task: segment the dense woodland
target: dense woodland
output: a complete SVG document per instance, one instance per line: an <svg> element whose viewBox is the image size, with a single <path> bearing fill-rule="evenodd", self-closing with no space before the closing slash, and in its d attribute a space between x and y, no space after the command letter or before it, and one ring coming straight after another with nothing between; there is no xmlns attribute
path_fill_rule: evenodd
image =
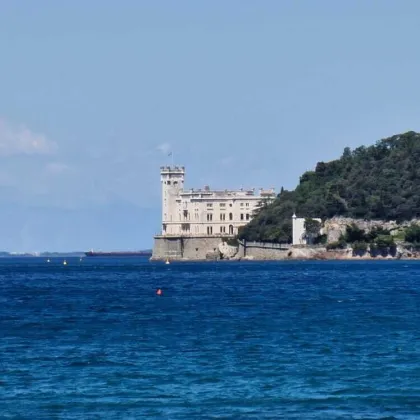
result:
<svg viewBox="0 0 420 420"><path fill-rule="evenodd" d="M362 146L352 150L345 148L341 158L328 162L319 162L314 171L308 171L301 176L299 184L294 191L282 190L273 203L268 205L262 205L251 222L240 230L238 237L250 241L291 242L292 230L291 217L294 212L300 217L320 217L324 219L339 215L349 217L367 219L393 220L402 221L420 217L420 134L412 131L380 140L374 145L368 147Z"/></svg>

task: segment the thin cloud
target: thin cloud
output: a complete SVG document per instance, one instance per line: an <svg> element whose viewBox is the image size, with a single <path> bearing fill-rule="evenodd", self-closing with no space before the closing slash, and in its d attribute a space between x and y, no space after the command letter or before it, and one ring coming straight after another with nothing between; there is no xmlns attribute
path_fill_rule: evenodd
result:
<svg viewBox="0 0 420 420"><path fill-rule="evenodd" d="M54 153L57 149L57 144L50 140L48 140L44 134L36 133L32 131L23 125L15 127L4 120L0 119L0 156L25 155L41 155Z"/></svg>
<svg viewBox="0 0 420 420"><path fill-rule="evenodd" d="M222 158L218 161L219 165L224 166L228 166L234 163L235 160L234 157L230 156Z"/></svg>
<svg viewBox="0 0 420 420"><path fill-rule="evenodd" d="M47 174L56 175L61 174L70 170L70 168L67 164L59 162L49 162L45 167Z"/></svg>
<svg viewBox="0 0 420 420"><path fill-rule="evenodd" d="M171 145L168 143L163 143L158 146L157 145L157 150L165 154L168 154L171 150Z"/></svg>

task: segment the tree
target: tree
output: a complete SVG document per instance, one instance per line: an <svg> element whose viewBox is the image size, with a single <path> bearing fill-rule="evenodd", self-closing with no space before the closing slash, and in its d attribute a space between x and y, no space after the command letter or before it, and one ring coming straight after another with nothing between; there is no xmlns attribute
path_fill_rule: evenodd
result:
<svg viewBox="0 0 420 420"><path fill-rule="evenodd" d="M411 226L406 229L405 235L405 239L407 242L414 243L420 243L420 226L416 224L412 224Z"/></svg>
<svg viewBox="0 0 420 420"><path fill-rule="evenodd" d="M345 147L343 152L342 157L344 159L350 159L351 157L351 149L349 147Z"/></svg>
<svg viewBox="0 0 420 420"><path fill-rule="evenodd" d="M315 238L320 234L321 224L320 222L311 218L306 218L304 224L306 238L308 243L312 244L313 243Z"/></svg>
<svg viewBox="0 0 420 420"><path fill-rule="evenodd" d="M365 231L361 229L357 226L354 224L351 225L346 227L346 232L344 236L346 242L349 243L360 242L364 242L366 239Z"/></svg>
<svg viewBox="0 0 420 420"><path fill-rule="evenodd" d="M367 250L368 249L368 245L366 242L362 241L357 241L352 244L352 246L353 252L357 254L364 254Z"/></svg>

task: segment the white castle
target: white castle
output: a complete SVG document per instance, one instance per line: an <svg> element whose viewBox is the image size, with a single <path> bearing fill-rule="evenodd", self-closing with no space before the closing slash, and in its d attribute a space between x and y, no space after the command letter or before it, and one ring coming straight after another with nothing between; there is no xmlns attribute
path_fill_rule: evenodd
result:
<svg viewBox="0 0 420 420"><path fill-rule="evenodd" d="M238 232L238 228L248 223L253 217L254 213L262 203L273 201L276 195L274 188L266 190L261 189L257 192L254 190L212 190L207 186L202 189L184 189L185 168L181 166L165 166L160 168L162 189L162 228L160 236L169 237L178 236L201 237L205 236L214 237L224 237L235 236Z"/></svg>

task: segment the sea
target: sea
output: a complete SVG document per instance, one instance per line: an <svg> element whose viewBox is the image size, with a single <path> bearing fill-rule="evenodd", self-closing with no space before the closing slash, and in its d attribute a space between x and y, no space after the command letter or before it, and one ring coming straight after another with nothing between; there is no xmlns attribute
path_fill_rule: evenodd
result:
<svg viewBox="0 0 420 420"><path fill-rule="evenodd" d="M189 262L165 264L136 258L69 258L64 265L63 258L33 258L0 258L0 419L380 419L420 419L420 262L395 261L243 262Z"/></svg>

